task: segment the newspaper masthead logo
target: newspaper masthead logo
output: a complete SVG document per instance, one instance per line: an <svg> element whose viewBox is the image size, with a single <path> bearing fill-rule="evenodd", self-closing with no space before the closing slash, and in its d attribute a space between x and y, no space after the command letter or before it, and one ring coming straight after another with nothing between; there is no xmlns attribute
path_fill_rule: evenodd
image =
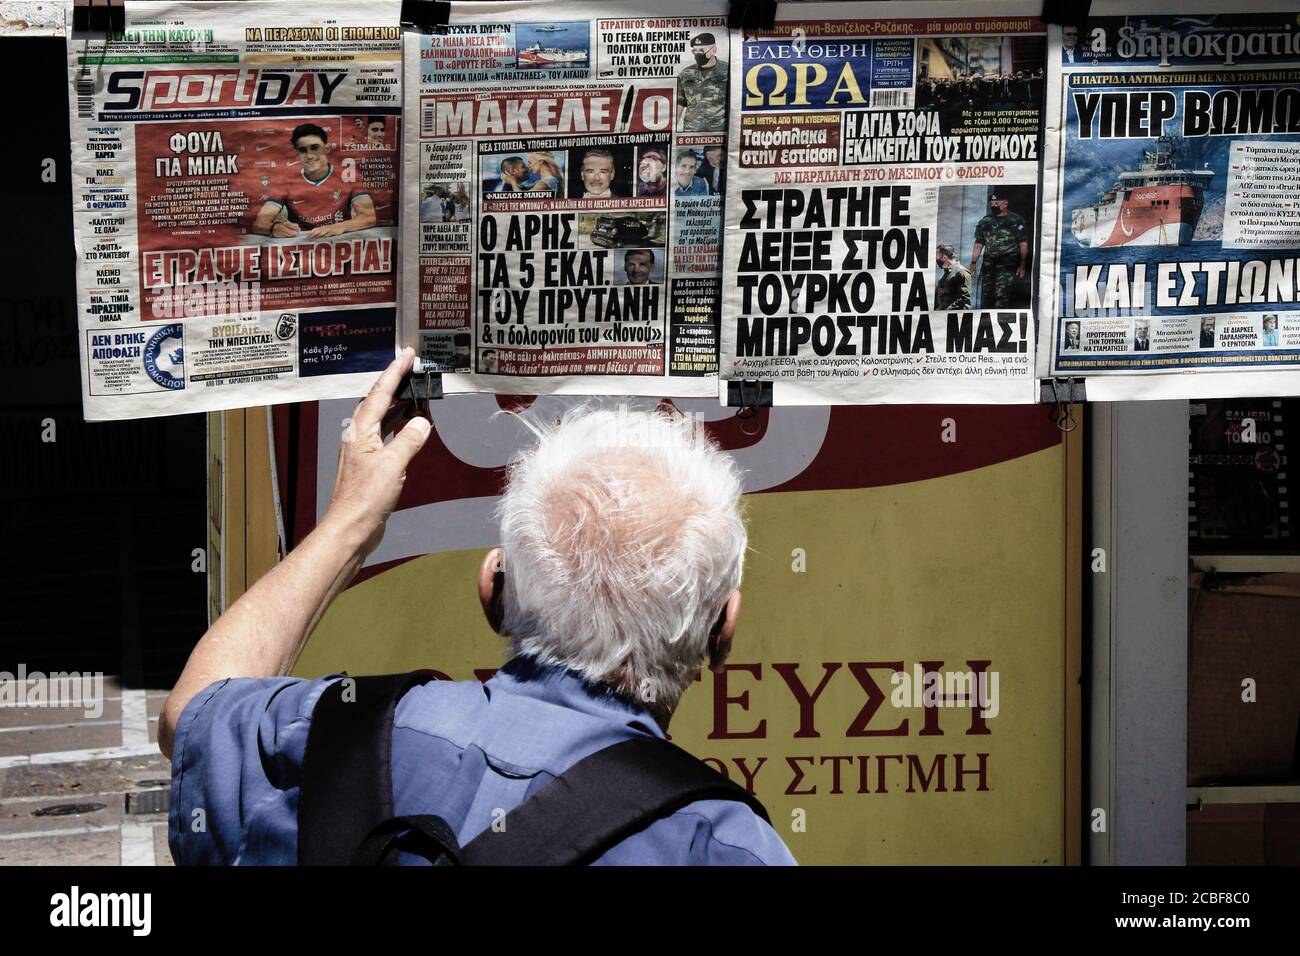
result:
<svg viewBox="0 0 1300 956"><path fill-rule="evenodd" d="M272 107L329 104L333 95L347 75L342 72L310 71L299 72L230 69L194 71L116 71L107 83L107 93L123 98L105 101L104 108L111 110L151 109L163 106L203 108L242 106Z"/></svg>
<svg viewBox="0 0 1300 956"><path fill-rule="evenodd" d="M1254 59L1274 59L1300 55L1300 31L1292 31L1289 25L1282 31L1212 29L1209 20L1182 18L1170 29L1159 29L1144 21L1138 26L1123 25L1119 27L1115 50L1120 59L1133 61L1154 60L1162 67L1208 60L1228 66L1235 65L1243 57ZM1101 53L1095 41L1092 49ZM1099 44L1104 51L1104 39Z"/></svg>

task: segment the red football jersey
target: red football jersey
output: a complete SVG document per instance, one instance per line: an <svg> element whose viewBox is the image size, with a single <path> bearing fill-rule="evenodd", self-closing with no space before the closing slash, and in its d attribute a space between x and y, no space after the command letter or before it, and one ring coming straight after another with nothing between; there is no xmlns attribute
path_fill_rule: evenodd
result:
<svg viewBox="0 0 1300 956"><path fill-rule="evenodd" d="M335 167L331 164L325 177L316 183L306 178L305 171L300 169L297 174L288 176L278 192L272 194L271 200L287 208L290 221L303 226L312 227L345 221L351 217L351 202L359 196L367 195L366 190L357 184L342 183Z"/></svg>

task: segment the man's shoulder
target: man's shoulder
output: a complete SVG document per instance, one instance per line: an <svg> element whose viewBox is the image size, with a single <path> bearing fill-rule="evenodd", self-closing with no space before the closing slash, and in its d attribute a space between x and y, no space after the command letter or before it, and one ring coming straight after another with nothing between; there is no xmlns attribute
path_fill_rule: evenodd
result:
<svg viewBox="0 0 1300 956"><path fill-rule="evenodd" d="M739 801L711 799L696 801L655 822L612 848L596 861L597 865L702 865L781 866L797 865L793 856L775 830L746 804Z"/></svg>

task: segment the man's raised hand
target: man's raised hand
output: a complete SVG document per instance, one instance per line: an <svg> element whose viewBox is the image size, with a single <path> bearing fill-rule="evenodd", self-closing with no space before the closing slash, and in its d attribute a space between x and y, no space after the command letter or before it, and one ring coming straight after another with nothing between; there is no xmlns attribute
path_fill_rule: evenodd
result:
<svg viewBox="0 0 1300 956"><path fill-rule="evenodd" d="M385 422L394 406L394 396L403 378L411 369L415 355L412 349L406 348L378 378L368 394L359 404L342 436L335 489L325 520L343 528L350 537L354 537L363 557L372 553L382 540L385 524L396 504L403 486L408 465L428 439L432 426L426 419L417 417L406 422L388 443L384 443Z"/></svg>

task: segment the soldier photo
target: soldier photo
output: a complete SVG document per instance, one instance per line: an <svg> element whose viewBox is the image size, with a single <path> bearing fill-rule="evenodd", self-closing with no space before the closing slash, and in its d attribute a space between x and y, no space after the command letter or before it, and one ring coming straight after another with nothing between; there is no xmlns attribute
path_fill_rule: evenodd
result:
<svg viewBox="0 0 1300 956"><path fill-rule="evenodd" d="M678 101L677 131L682 132L715 132L725 130L728 83L728 64L718 58L716 37L711 33L700 33L691 40L690 47L695 63L684 68L677 77Z"/></svg>
<svg viewBox="0 0 1300 956"><path fill-rule="evenodd" d="M935 306L937 311L966 310L972 308L971 295L971 273L956 259L956 251L951 244L938 244L936 251L936 264L944 270L936 285L935 296Z"/></svg>
<svg viewBox="0 0 1300 956"><path fill-rule="evenodd" d="M983 255L983 270L980 274L980 308L1028 307L1027 283L1017 281L1025 278L1028 253L1028 230L1023 216L1010 211L1008 198L994 194L988 199L993 212L983 217L976 226L969 270L975 276L980 259Z"/></svg>

